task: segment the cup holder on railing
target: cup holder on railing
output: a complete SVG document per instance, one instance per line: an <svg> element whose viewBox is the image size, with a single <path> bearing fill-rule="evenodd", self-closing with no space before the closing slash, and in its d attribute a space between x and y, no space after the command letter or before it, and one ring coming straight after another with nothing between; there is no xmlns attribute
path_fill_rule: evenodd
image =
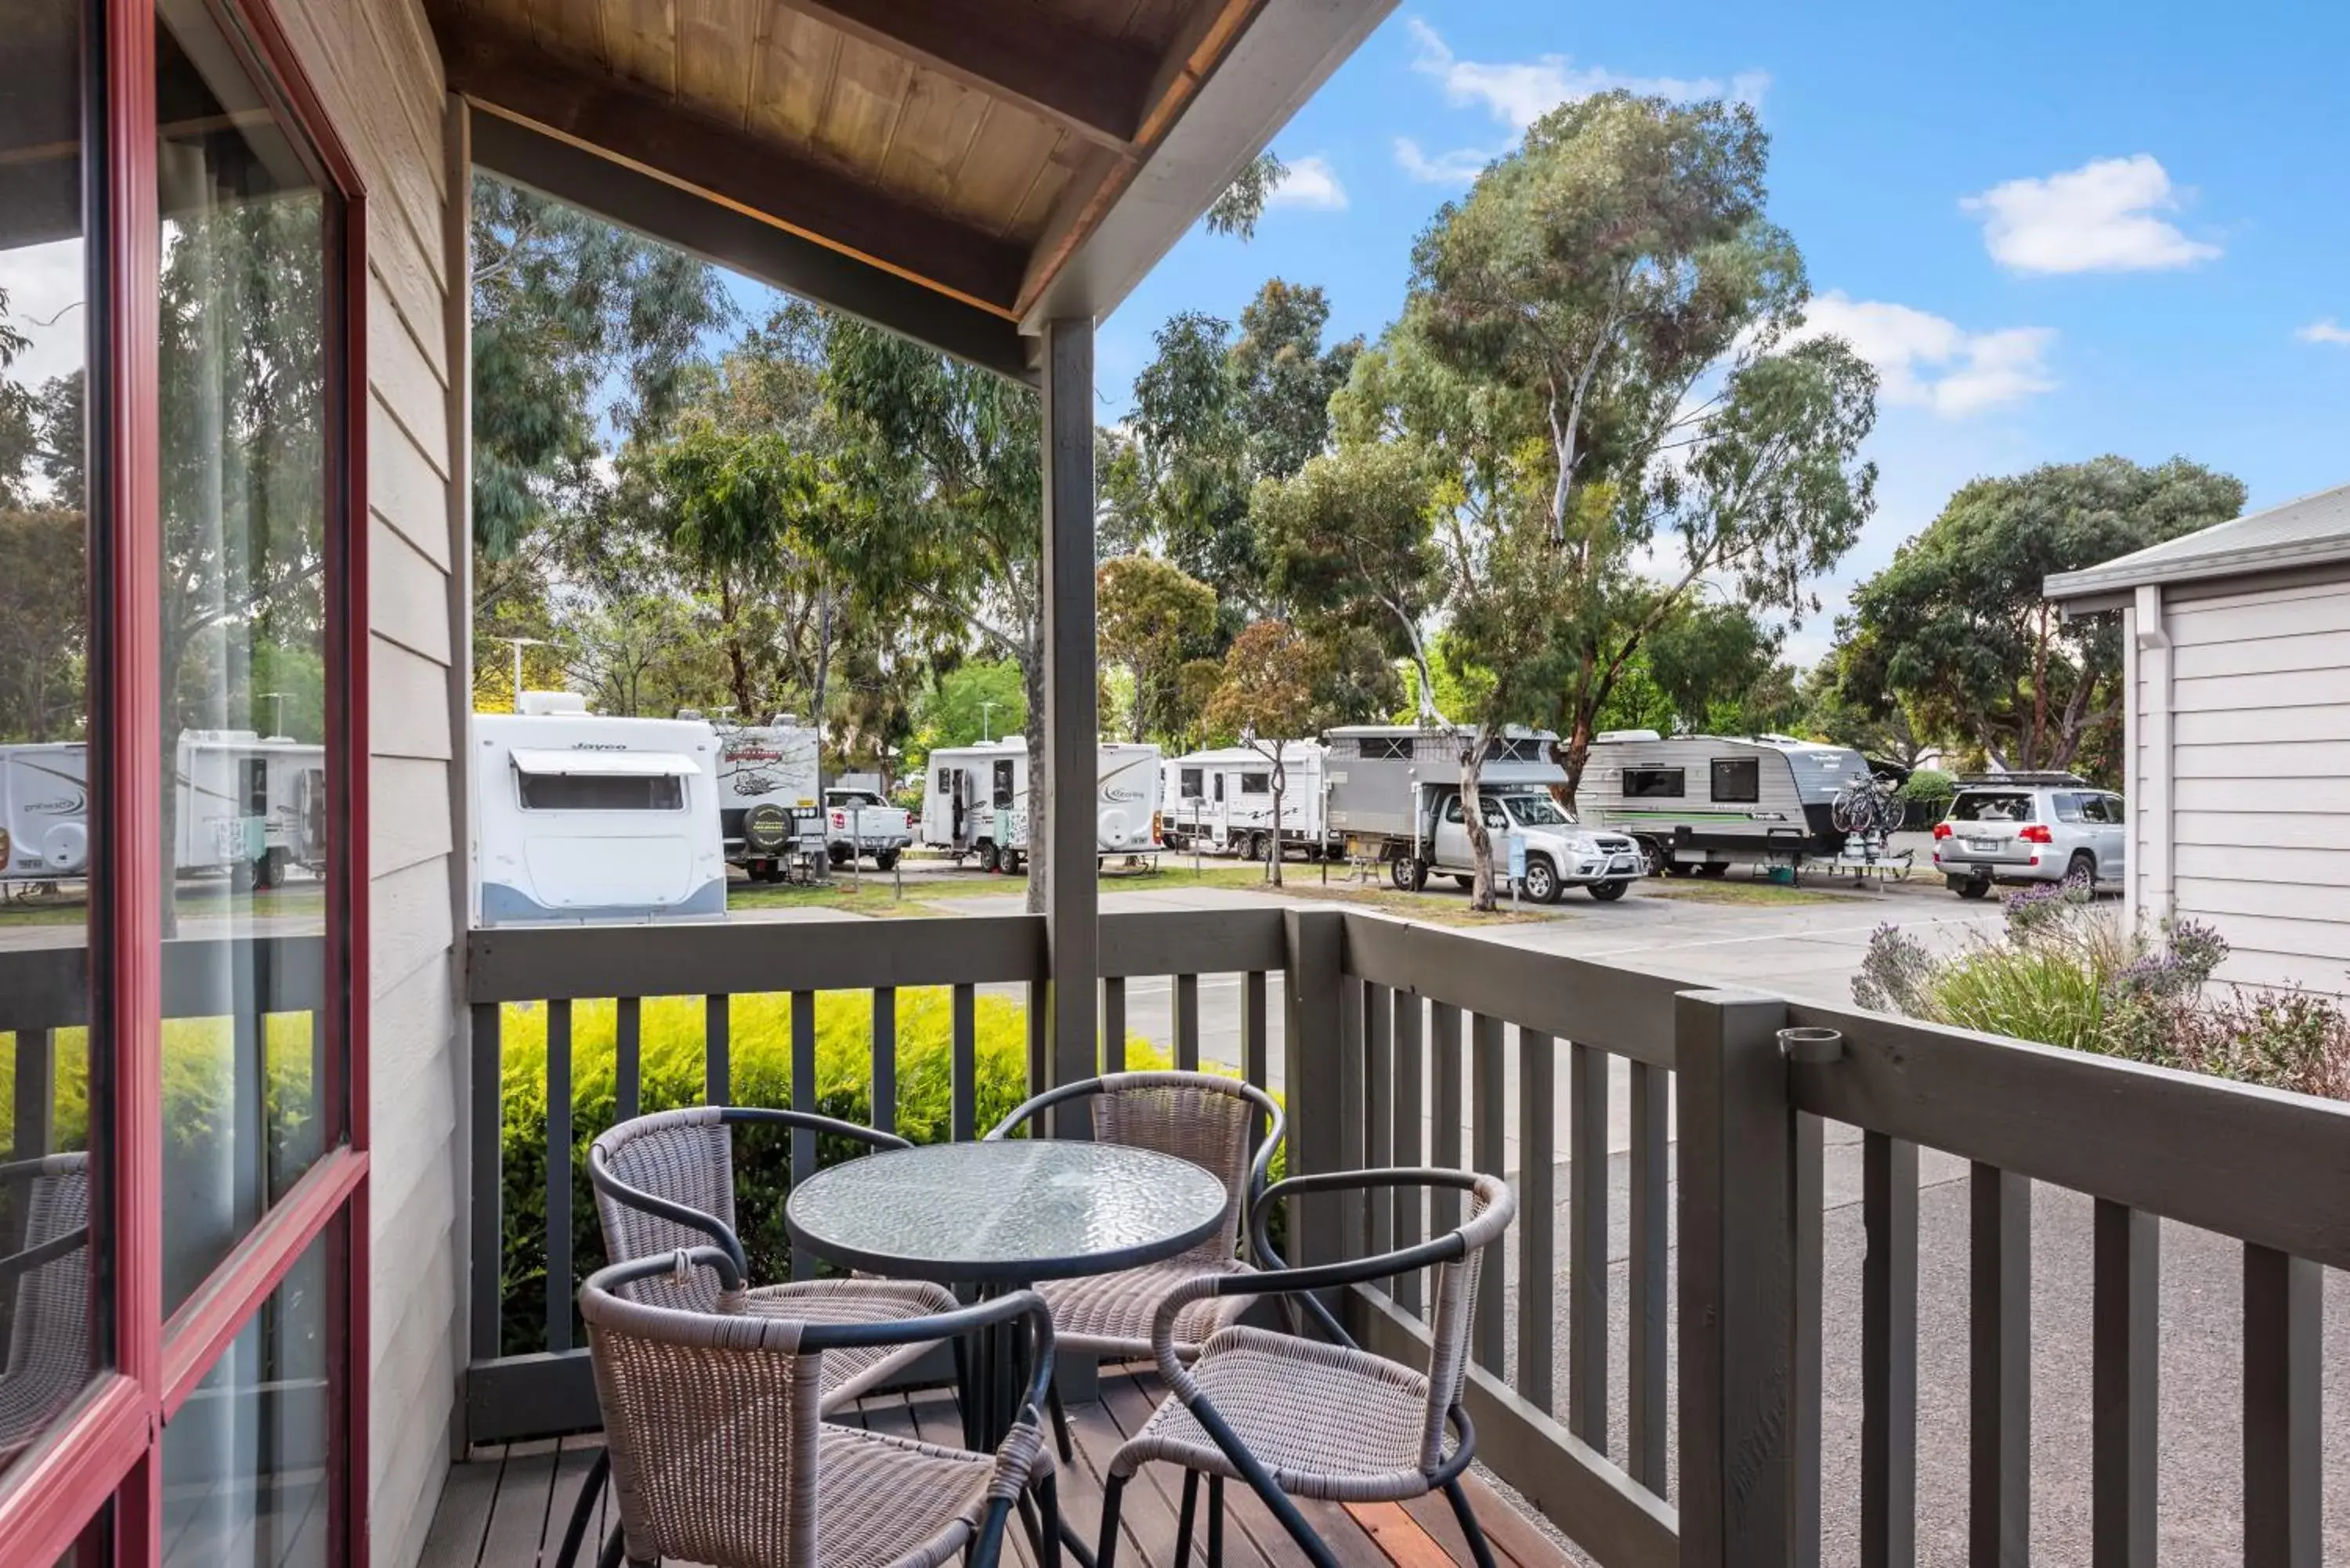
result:
<svg viewBox="0 0 2350 1568"><path fill-rule="evenodd" d="M1816 1064L1833 1064L1840 1060L1844 1053L1844 1036L1841 1031L1826 1027L1802 1026L1780 1029L1776 1033L1783 1055L1790 1062Z"/></svg>

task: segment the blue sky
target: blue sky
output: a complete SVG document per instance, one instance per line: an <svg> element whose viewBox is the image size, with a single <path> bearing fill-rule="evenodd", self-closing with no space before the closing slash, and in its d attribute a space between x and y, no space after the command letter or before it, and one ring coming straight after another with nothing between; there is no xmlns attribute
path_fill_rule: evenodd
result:
<svg viewBox="0 0 2350 1568"><path fill-rule="evenodd" d="M1402 6L1274 140L1297 173L1250 244L1193 233L1104 326L1097 357L1106 420L1120 415L1160 322L1185 307L1232 317L1269 275L1326 288L1336 334L1377 336L1401 306L1413 236L1532 116L1566 95L1621 84L1684 97L1730 93L1754 100L1772 136L1771 212L1804 248L1818 301L1814 321L1841 329L1885 376L1881 417L1869 453L1881 467L1879 514L1823 592L1828 610L1790 639L1791 656L1815 657L1846 585L1881 566L1967 478L2112 452L2149 462L2180 452L2242 477L2257 507L2350 480L2350 130L2339 82L2350 52L2350 8L2012 4L1918 7L1874 5L1597 6L1544 0L1455 0Z"/></svg>

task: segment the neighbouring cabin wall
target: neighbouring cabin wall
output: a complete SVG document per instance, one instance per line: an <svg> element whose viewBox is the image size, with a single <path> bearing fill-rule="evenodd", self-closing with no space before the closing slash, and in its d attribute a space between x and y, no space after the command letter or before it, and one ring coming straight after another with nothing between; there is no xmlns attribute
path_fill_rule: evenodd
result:
<svg viewBox="0 0 2350 1568"><path fill-rule="evenodd" d="M452 720L449 673L463 630L452 626L450 575L463 561L450 492L462 466L452 446L450 300L452 195L444 144L444 83L439 56L419 0L276 0L286 28L365 180L368 192L367 421L370 656L371 1181L369 1520L374 1568L413 1568L450 1460L458 1381L461 1271L457 1099L456 966L452 890L458 872L449 802Z"/></svg>
<svg viewBox="0 0 2350 1568"><path fill-rule="evenodd" d="M2292 984L2350 994L2350 579L2191 598L2167 595L2163 621L2170 641L2168 846L2171 913L2215 925L2234 950L2220 978L2255 984ZM2141 830L2151 836L2166 825L2149 821Z"/></svg>

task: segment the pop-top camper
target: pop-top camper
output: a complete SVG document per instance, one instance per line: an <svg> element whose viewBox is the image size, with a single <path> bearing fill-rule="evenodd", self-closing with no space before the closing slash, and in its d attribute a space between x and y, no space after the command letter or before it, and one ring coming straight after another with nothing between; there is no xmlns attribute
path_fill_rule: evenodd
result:
<svg viewBox="0 0 2350 1568"><path fill-rule="evenodd" d="M921 824L922 843L956 856L976 855L983 869L1017 872L1028 850L1028 753L1024 737L1010 736L970 746L935 749L930 754ZM1103 742L1097 747L1097 784L1093 806L1097 827L1097 854L1103 858L1149 856L1160 852L1160 752L1155 744Z"/></svg>
<svg viewBox="0 0 2350 1568"><path fill-rule="evenodd" d="M1195 840L1206 850L1263 860L1274 838L1272 760L1265 749L1242 745L1193 752L1167 762L1162 768L1166 836L1171 847L1187 850ZM1284 773L1278 839L1284 848L1318 856L1328 841L1324 821L1324 746L1315 741L1292 741L1282 744Z"/></svg>
<svg viewBox="0 0 2350 1568"><path fill-rule="evenodd" d="M221 872L255 887L279 886L288 864L298 864L320 875L326 864L328 808L324 746L281 737L262 737L251 731L189 730L181 732L176 748L173 862L179 874Z"/></svg>
<svg viewBox="0 0 2350 1568"><path fill-rule="evenodd" d="M1733 862L1790 863L1842 853L1847 836L1835 826L1832 805L1839 793L1871 780L1866 759L1852 749L1776 736L1735 738L1699 735L1663 737L1654 731L1605 732L1596 739L1576 796L1587 817L1639 837L1656 868L1678 875L1721 875Z"/></svg>
<svg viewBox="0 0 2350 1568"><path fill-rule="evenodd" d="M0 745L0 880L41 881L79 877L87 873L88 851L86 745L83 742Z"/></svg>
<svg viewBox="0 0 2350 1568"><path fill-rule="evenodd" d="M474 859L477 924L486 927L533 922L646 922L723 917L727 868L721 841L717 789L719 738L704 722L597 716L569 692L525 692L516 714L475 713L472 733L476 796Z"/></svg>
<svg viewBox="0 0 2350 1568"><path fill-rule="evenodd" d="M824 827L820 796L820 736L816 729L801 727L793 714L784 712L764 725L720 724L715 728L720 746L716 790L722 834L728 860L743 866L753 880L780 880L786 862L795 855L822 853Z"/></svg>
<svg viewBox="0 0 2350 1568"><path fill-rule="evenodd" d="M1467 886L1475 868L1461 790L1461 753L1468 737L1458 729L1365 724L1326 732L1328 827L1352 858L1386 863L1392 885L1406 891L1419 890L1431 873L1447 874ZM1523 856L1522 885L1527 897L1541 904L1555 901L1566 888L1582 887L1601 902L1619 898L1643 870L1638 847L1628 837L1586 826L1558 805L1555 794L1565 782L1565 771L1551 758L1554 734L1512 727L1500 735L1480 773L1482 815L1498 858L1513 840Z"/></svg>

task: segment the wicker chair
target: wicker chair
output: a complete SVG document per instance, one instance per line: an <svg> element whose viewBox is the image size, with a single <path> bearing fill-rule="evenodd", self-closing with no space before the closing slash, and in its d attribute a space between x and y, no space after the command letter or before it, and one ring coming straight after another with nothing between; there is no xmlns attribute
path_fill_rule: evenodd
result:
<svg viewBox="0 0 2350 1568"><path fill-rule="evenodd" d="M92 1287L88 1260L88 1156L77 1151L0 1165L0 1185L24 1186L25 1232L23 1248L0 1262L0 1287L14 1282L13 1320L5 1370L0 1370L0 1466L10 1461L41 1434L88 1381L93 1372L88 1309Z"/></svg>
<svg viewBox="0 0 2350 1568"><path fill-rule="evenodd" d="M1476 1293L1487 1250L1503 1236L1514 1210L1513 1194L1499 1178L1451 1170L1391 1168L1292 1178L1268 1189L1253 1209L1253 1240L1271 1268L1244 1281L1224 1272L1205 1273L1167 1293L1153 1322L1154 1355L1171 1395L1114 1457L1107 1473L1097 1568L1113 1568L1122 1489L1144 1462L1168 1460L1187 1469L1176 1562L1187 1562L1199 1477L1210 1477L1210 1568L1221 1563L1222 1481L1240 1479L1260 1495L1317 1568L1336 1568L1336 1558L1290 1500L1292 1495L1339 1501L1403 1501L1443 1490L1481 1568L1494 1568L1491 1550L1457 1480L1473 1458L1475 1434L1461 1404ZM1461 1226L1413 1247L1367 1259L1318 1267L1284 1268L1264 1232L1273 1205L1284 1196L1347 1188L1462 1188L1471 1195ZM1384 1279L1433 1266L1430 1364L1423 1372L1361 1350L1312 1293ZM1194 1304L1239 1293L1294 1297L1317 1321L1328 1343L1242 1326L1223 1327L1193 1360L1180 1354L1176 1323Z"/></svg>
<svg viewBox="0 0 2350 1568"><path fill-rule="evenodd" d="M936 1568L968 1552L970 1568L996 1568L1008 1512L1032 1485L1044 1510L1045 1568L1058 1568L1058 1507L1036 1407L1053 1364L1051 1319L1040 1298L1024 1292L941 1314L877 1323L817 1323L752 1314L723 1315L648 1303L640 1288L665 1279L675 1287L705 1274L715 1293L740 1292L743 1282L727 1251L704 1246L599 1270L580 1291L619 1525L600 1554L605 1564L685 1561L723 1568ZM828 1358L844 1351L899 1346L1024 1325L1033 1352L1024 1407L993 1454L970 1453L821 1420ZM568 1568L576 1557L584 1510L556 1560Z"/></svg>
<svg viewBox="0 0 2350 1568"><path fill-rule="evenodd" d="M1097 1141L1139 1147L1183 1158L1222 1178L1231 1195L1223 1223L1209 1240L1173 1259L1113 1273L1040 1282L1037 1288L1052 1308L1062 1355L1103 1359L1139 1359L1153 1355L1152 1322L1167 1292L1204 1273L1245 1274L1253 1271L1238 1254L1243 1222L1253 1196L1261 1192L1285 1126L1282 1109L1265 1092L1242 1081L1201 1073L1166 1071L1115 1074L1066 1085L1032 1098L1011 1112L986 1137L999 1140L1056 1105L1090 1097L1094 1137ZM1198 1301L1174 1322L1175 1352L1188 1359L1214 1334L1247 1310L1246 1295ZM1072 1457L1066 1425L1056 1391L1051 1402L1061 1456ZM1252 1157L1250 1138L1262 1126L1263 1136Z"/></svg>
<svg viewBox="0 0 2350 1568"><path fill-rule="evenodd" d="M608 1258L615 1263L671 1257L678 1249L712 1243L728 1255L738 1281L748 1275L747 1258L735 1231L732 1128L743 1125L780 1126L814 1135L837 1136L889 1150L912 1147L892 1134L808 1113L755 1107L696 1106L637 1117L607 1130L590 1147L589 1167ZM868 1279L808 1281L723 1291L713 1274L703 1272L680 1276L658 1274L634 1279L627 1286L633 1299L647 1304L689 1311L789 1318L810 1324L878 1324L952 1312L953 1294L936 1283ZM910 1364L930 1348L925 1343L879 1342L839 1348L825 1359L824 1409L838 1409Z"/></svg>

